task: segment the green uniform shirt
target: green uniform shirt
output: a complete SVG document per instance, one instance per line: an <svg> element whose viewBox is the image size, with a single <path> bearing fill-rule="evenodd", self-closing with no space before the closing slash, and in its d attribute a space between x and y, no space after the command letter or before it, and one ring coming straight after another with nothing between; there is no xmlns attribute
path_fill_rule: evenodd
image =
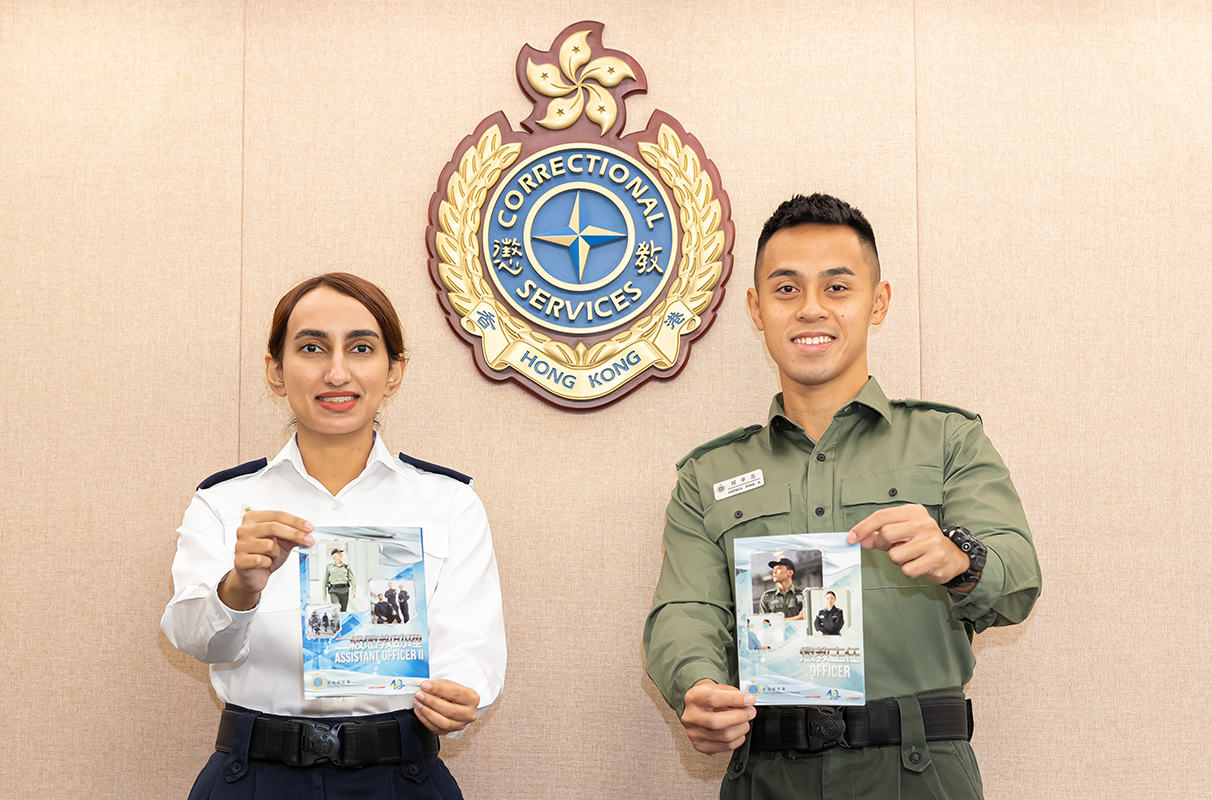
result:
<svg viewBox="0 0 1212 800"><path fill-rule="evenodd" d="M333 587L346 590L353 584L354 580L352 571L348 565L344 564L339 565L332 563L327 565L324 581L325 593L328 594Z"/></svg>
<svg viewBox="0 0 1212 800"><path fill-rule="evenodd" d="M702 678L737 686L733 540L740 537L847 530L878 509L900 504L921 503L940 525L963 525L986 544L989 554L980 580L969 595L953 592L924 578L908 579L883 551L862 551L866 693L873 699L966 685L973 671L972 635L990 626L1014 624L1025 619L1040 592L1041 574L1023 510L1005 465L984 433L978 416L956 408L915 400L889 401L872 378L852 402L839 410L818 443L784 415L781 394L772 401L768 425L740 429L700 447L679 462L678 480L666 512L663 567L644 635L648 673L677 714L683 713L685 691ZM763 486L715 501L713 484L762 469Z"/></svg>
<svg viewBox="0 0 1212 800"><path fill-rule="evenodd" d="M759 601L759 612L765 614L781 613L786 617L791 617L800 614L802 610L802 604L800 598L800 589L792 585L791 589L784 593L777 586L764 592Z"/></svg>

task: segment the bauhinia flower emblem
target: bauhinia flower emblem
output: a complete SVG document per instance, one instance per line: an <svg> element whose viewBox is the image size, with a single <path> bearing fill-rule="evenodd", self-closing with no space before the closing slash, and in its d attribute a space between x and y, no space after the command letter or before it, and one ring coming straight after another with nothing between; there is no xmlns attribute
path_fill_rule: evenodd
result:
<svg viewBox="0 0 1212 800"><path fill-rule="evenodd" d="M537 123L551 130L563 130L574 124L583 114L590 120L599 125L603 136L612 127L618 115L617 104L612 94L603 87L614 87L627 78L636 78L634 73L624 60L609 55L593 59L588 42L589 31L581 31L570 36L560 47L558 68L551 64L537 64L527 58L527 78L533 88L544 96L555 98L549 103L546 116Z"/></svg>

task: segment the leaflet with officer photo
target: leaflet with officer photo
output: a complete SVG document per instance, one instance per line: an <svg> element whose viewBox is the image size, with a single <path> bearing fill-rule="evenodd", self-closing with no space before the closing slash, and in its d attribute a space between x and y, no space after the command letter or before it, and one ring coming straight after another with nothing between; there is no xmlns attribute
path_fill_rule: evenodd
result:
<svg viewBox="0 0 1212 800"><path fill-rule="evenodd" d="M421 528L343 527L316 527L312 532L316 544L299 548L304 699L359 696L413 694L430 673Z"/></svg>
<svg viewBox="0 0 1212 800"><path fill-rule="evenodd" d="M863 651L861 546L846 543L847 532L738 538L734 542L736 582L735 587L740 689L756 696L757 705L862 705L865 701L865 676Z"/></svg>

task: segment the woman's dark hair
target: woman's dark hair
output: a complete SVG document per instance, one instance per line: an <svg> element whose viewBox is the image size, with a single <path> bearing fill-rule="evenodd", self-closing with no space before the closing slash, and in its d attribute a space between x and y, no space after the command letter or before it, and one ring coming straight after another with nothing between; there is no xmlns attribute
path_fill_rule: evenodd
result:
<svg viewBox="0 0 1212 800"><path fill-rule="evenodd" d="M268 353L275 362L282 362L289 318L299 300L313 290L326 287L356 300L369 310L382 332L390 360L402 362L405 358L405 345L398 314L386 294L375 284L352 274L340 272L330 272L305 280L287 292L279 301L273 315L268 342Z"/></svg>

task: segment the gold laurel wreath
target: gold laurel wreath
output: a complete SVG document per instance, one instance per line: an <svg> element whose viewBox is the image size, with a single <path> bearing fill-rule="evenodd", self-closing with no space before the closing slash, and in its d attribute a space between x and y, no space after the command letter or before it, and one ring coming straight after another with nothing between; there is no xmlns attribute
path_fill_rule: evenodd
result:
<svg viewBox="0 0 1212 800"><path fill-rule="evenodd" d="M682 333L695 331L721 274L725 238L721 228L722 214L710 177L702 168L697 153L682 143L676 132L666 125L661 125L656 143L640 143L640 153L673 191L680 209L679 218L683 232L681 257L676 278L665 299L627 330L587 348L580 341L575 348L538 332L498 301L482 275L478 239L482 207L499 175L518 158L521 144L503 144L499 127L494 125L460 158L459 167L447 184L447 199L440 203L436 243L439 259L439 273L455 311L463 317L463 326L469 333L480 334L477 326L465 317L482 301L492 306L508 342L521 341L540 350L561 367L594 368L610 361L619 351L639 340L654 340L663 323L666 309L680 299L696 316Z"/></svg>

